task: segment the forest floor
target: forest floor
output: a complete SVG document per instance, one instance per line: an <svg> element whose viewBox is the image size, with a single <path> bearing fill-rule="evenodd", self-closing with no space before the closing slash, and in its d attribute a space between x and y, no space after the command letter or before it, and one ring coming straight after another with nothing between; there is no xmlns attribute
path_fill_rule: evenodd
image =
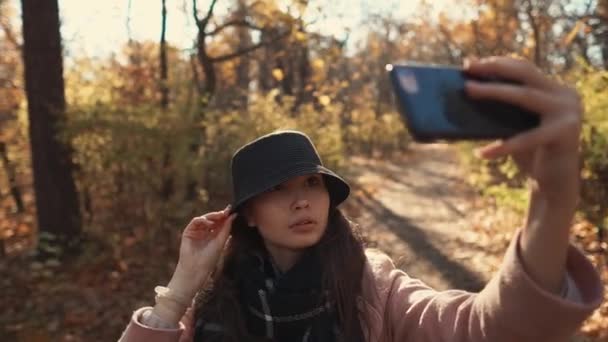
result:
<svg viewBox="0 0 608 342"><path fill-rule="evenodd" d="M368 158L356 157L349 159L349 170L345 176L351 183L354 193L343 206L349 217L358 224L369 246L379 248L391 256L397 266L438 290L452 288L479 291L497 270L510 240L523 218L510 212L498 209L490 200L481 198L466 182L467 172L458 161L456 151L450 145L437 144L419 145L413 144L407 153L390 158ZM0 260L0 274L9 276L0 277L0 341L36 342L57 341L112 341L117 339L135 308L153 303L153 286L168 282L176 256L167 257L173 251L160 241L143 245L129 237L122 237L119 249L89 242L87 256L63 265L42 265L19 258ZM599 337L608 327L608 308L606 304L584 325L583 332L596 338L587 341L608 341L608 336ZM587 225L578 224L573 234L584 250L594 236ZM591 259L600 266L606 261L593 254Z"/></svg>

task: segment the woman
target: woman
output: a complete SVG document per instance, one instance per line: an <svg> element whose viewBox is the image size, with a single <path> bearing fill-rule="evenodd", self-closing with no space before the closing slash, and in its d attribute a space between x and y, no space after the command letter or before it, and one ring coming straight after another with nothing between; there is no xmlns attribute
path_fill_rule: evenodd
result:
<svg viewBox="0 0 608 342"><path fill-rule="evenodd" d="M500 271L479 294L456 290L438 292L395 268L388 256L377 251L364 249L351 224L337 207L349 196L349 186L343 179L323 166L312 143L304 134L293 131L276 132L259 138L243 147L233 156L232 169L235 201L231 207L194 218L183 232L178 265L168 287L157 287L156 306L136 310L120 341L312 341L565 341L602 301L602 288L598 275L583 255L569 243L570 226L578 202L579 186L578 146L582 108L576 92L545 77L530 62L504 57L494 57L468 63L464 68L472 74L498 76L520 81L522 85L467 83L466 91L472 98L502 100L532 110L541 116L541 125L535 129L484 147L477 152L481 158L494 158L511 155L531 180L531 201L525 227L516 233L507 251Z"/></svg>

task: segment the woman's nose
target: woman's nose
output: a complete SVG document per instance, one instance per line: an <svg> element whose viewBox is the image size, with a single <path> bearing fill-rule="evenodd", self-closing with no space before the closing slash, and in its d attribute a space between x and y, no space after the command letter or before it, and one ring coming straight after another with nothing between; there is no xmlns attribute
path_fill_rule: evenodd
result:
<svg viewBox="0 0 608 342"><path fill-rule="evenodd" d="M302 199L297 199L294 205L295 210L296 209L300 209L307 208L309 207L309 201L306 199L304 199L300 198Z"/></svg>

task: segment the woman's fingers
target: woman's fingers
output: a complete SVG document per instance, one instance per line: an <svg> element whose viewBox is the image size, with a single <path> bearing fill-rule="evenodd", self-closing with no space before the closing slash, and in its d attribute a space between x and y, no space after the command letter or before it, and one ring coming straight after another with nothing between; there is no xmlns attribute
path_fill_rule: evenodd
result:
<svg viewBox="0 0 608 342"><path fill-rule="evenodd" d="M211 212L203 216L217 217L220 217L225 216L230 212L231 206L231 205L226 206L224 209L219 211Z"/></svg>
<svg viewBox="0 0 608 342"><path fill-rule="evenodd" d="M502 157L516 153L525 151L536 148L541 145L549 143L557 137L563 132L562 125L560 122L555 122L554 124L542 126L536 129L519 134L507 140L495 142L480 148L477 153L482 157L492 159Z"/></svg>
<svg viewBox="0 0 608 342"><path fill-rule="evenodd" d="M544 76L542 72L533 64L527 60L514 58L503 56L496 56L477 60L472 60L464 66L466 71L479 76L493 76L510 80L522 82L533 87L545 89L555 89L556 83Z"/></svg>
<svg viewBox="0 0 608 342"><path fill-rule="evenodd" d="M206 230L197 230L189 228L187 228L183 233L182 239L183 238L185 237L197 240L203 239L209 235L209 232Z"/></svg>
<svg viewBox="0 0 608 342"><path fill-rule="evenodd" d="M212 212L204 215L203 217L207 218L206 219L215 221L220 220L226 217L227 215L222 211L218 212Z"/></svg>
<svg viewBox="0 0 608 342"><path fill-rule="evenodd" d="M217 213L210 213L193 219L184 232L184 236L196 239L201 239L215 236L221 231L225 231L224 227L228 224L231 224L236 216L236 212L228 217L222 212L215 212ZM208 216L213 214L213 220Z"/></svg>
<svg viewBox="0 0 608 342"><path fill-rule="evenodd" d="M492 57L477 61L473 60L465 64L464 69L473 74L492 76L518 81L524 84L513 84L497 82L487 82L467 81L466 86L467 95L474 99L494 100L512 104L536 113L541 117L541 123L539 127L519 134L507 140L493 143L478 150L476 154L486 158L495 158L530 151L542 145L567 148L577 145L581 119L582 109L580 97L576 91L544 76L541 71L528 61L506 57Z"/></svg>
<svg viewBox="0 0 608 342"><path fill-rule="evenodd" d="M198 217L193 220L194 226L197 228L201 228L210 227L216 224L216 223L205 216L200 216L202 217Z"/></svg>
<svg viewBox="0 0 608 342"><path fill-rule="evenodd" d="M221 227L217 233L217 238L221 240L221 241L225 241L228 237L232 229L232 224L237 215L236 213L233 213L223 222Z"/></svg>
<svg viewBox="0 0 608 342"><path fill-rule="evenodd" d="M216 220L220 220L226 218L230 212L231 207L229 204L226 208L221 211L213 212L205 214L204 217L208 218L208 219L216 221Z"/></svg>
<svg viewBox="0 0 608 342"><path fill-rule="evenodd" d="M549 94L544 91L538 89L522 86L500 83L486 83L474 81L467 81L466 86L467 95L475 99L482 99L502 101L508 103L527 109L540 115L548 114L547 105L555 101Z"/></svg>
<svg viewBox="0 0 608 342"><path fill-rule="evenodd" d="M188 237L195 239L200 239L204 238L212 232L216 223L208 219L204 216L200 216L202 217L197 217L193 219L183 232L183 236Z"/></svg>

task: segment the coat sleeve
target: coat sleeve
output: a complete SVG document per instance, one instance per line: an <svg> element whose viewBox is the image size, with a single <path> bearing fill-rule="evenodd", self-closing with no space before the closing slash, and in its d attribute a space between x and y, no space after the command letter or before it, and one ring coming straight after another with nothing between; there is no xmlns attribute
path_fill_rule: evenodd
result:
<svg viewBox="0 0 608 342"><path fill-rule="evenodd" d="M510 342L514 341L527 342L549 342L565 340L573 334L584 320L601 304L603 293L601 281L593 266L580 251L571 245L568 252L566 269L572 285L576 288L577 296L560 297L544 290L531 279L524 269L519 252L521 229L515 236L506 252L501 268L479 294L459 290L435 291L421 281L410 277L403 271L396 269L388 256L375 256L374 267L377 288L383 299L393 341L406 342Z"/></svg>
<svg viewBox="0 0 608 342"><path fill-rule="evenodd" d="M134 312L129 323L119 339L118 342L192 342L193 338L193 312L192 307L188 308L186 312L179 323L179 328L173 329L153 328L142 323L144 315L152 310L152 307L142 307Z"/></svg>

